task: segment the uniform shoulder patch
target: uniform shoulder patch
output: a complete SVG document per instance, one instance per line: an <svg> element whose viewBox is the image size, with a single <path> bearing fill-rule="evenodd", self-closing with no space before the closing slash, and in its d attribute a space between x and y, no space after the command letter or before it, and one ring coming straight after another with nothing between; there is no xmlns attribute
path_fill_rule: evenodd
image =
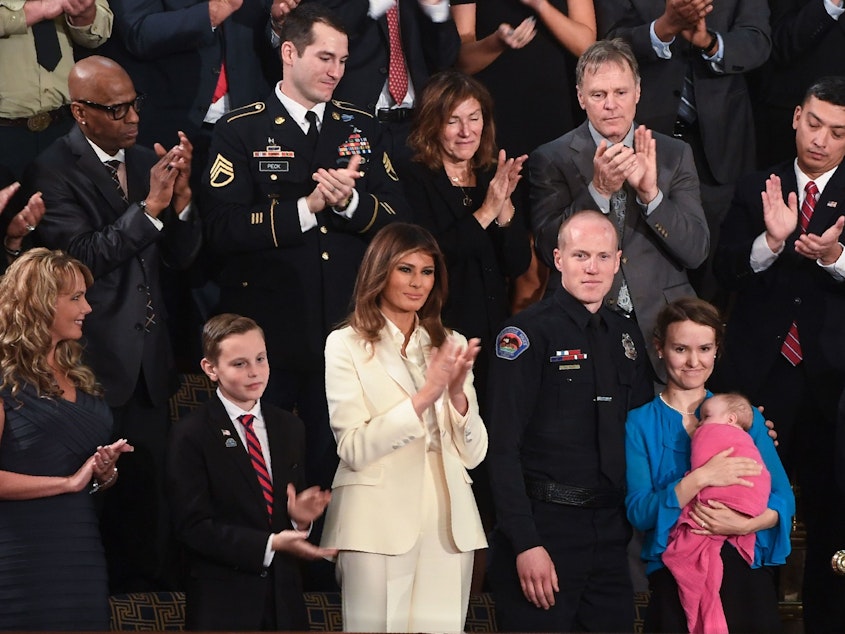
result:
<svg viewBox="0 0 845 634"><path fill-rule="evenodd" d="M224 187L232 182L234 178L234 167L233 163L218 153L210 169L209 176L209 180L211 187L217 188Z"/></svg>
<svg viewBox="0 0 845 634"><path fill-rule="evenodd" d="M226 123L229 123L240 118L257 114L265 110L266 106L265 102L255 102L232 110L225 115L225 119Z"/></svg>
<svg viewBox="0 0 845 634"><path fill-rule="evenodd" d="M339 109L359 113L372 119L374 118L374 114L362 109L358 106L350 102L343 101L337 100L332 100L332 104Z"/></svg>
<svg viewBox="0 0 845 634"><path fill-rule="evenodd" d="M391 160L386 151L384 151L382 162L386 173L389 178L394 181L398 183L399 178L394 168Z"/></svg>
<svg viewBox="0 0 845 634"><path fill-rule="evenodd" d="M502 359L509 360L513 360L519 357L530 346L530 342L526 334L520 329L514 326L509 326L501 330L496 339L496 356Z"/></svg>

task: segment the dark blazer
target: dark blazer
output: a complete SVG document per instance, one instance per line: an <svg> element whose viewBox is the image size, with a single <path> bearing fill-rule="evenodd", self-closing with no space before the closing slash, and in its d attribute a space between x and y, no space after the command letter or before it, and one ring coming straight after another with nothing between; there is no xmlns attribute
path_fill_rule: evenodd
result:
<svg viewBox="0 0 845 634"><path fill-rule="evenodd" d="M630 43L639 64L642 91L636 119L655 130L671 136L676 121L681 92L688 64L692 63L695 95L702 141L710 170L717 181L723 184L732 183L740 176L754 168L754 124L745 73L763 64L768 57L771 49L768 5L766 0L725 0L713 3L713 10L706 18L707 28L721 35L724 43L723 74L715 72L707 61L680 35L671 46L672 59L660 59L652 48L649 31L651 22L665 11L665 0L600 0L596 8L602 28L599 37L621 37Z"/></svg>
<svg viewBox="0 0 845 634"><path fill-rule="evenodd" d="M186 589L186 628L200 630L260 630L268 583L275 583L277 627L284 630L305 629L307 625L297 560L281 552L275 553L269 572L262 564L270 533L293 528L286 509L286 487L291 481L299 491L304 487L304 425L294 415L265 403L261 407L267 430L274 485L273 519L269 526L264 499L251 460L221 402L215 393L210 400L173 427L169 438L166 465L166 480L175 536L187 548L188 578Z"/></svg>
<svg viewBox="0 0 845 634"><path fill-rule="evenodd" d="M407 199L413 201L414 221L430 230L436 238L446 258L449 283L449 296L443 311L443 323L469 337L481 337L484 345L491 344L498 327L510 313L507 280L515 278L527 269L531 256L529 237L521 214L516 215L508 227L500 227L492 222L485 230L472 215L483 204L491 178L496 170L477 170L477 185L469 207L463 204L464 193L460 187L453 187L443 168L434 172L418 163L411 163L402 169L404 187Z"/></svg>
<svg viewBox="0 0 845 634"><path fill-rule="evenodd" d="M304 134L273 93L267 100L228 113L215 127L208 170L203 176L205 226L209 249L219 267L217 279L221 287L221 308L254 317L265 330L270 358L275 367L320 369L323 364L323 349L327 333L347 315L358 267L371 237L386 223L411 218L396 173L380 141L380 128L372 115L344 102L328 102L316 148L310 151ZM328 208L315 215L318 225L303 234L297 210L297 199L310 193L316 187L311 175L319 167L346 166L353 150L364 155L363 176L355 182L360 201L352 219L345 219ZM274 158L257 156L268 151L282 154Z"/></svg>
<svg viewBox="0 0 845 634"><path fill-rule="evenodd" d="M784 250L770 268L755 274L749 264L752 243L765 229L760 193L765 190L765 181L771 172L781 177L784 196L798 189L792 161L767 171L750 174L738 183L731 209L724 222L714 261L714 272L725 289L736 291L736 300L728 322L722 362L719 367L721 380L727 385L742 389L753 399L759 392L773 363L780 358L782 343L794 319L798 324L805 371L821 377L835 372L840 375L845 368L845 338L842 334L845 321L845 283L836 280L815 262L796 254L794 244L800 229L787 239ZM817 202L808 229L810 233L820 234L845 213L845 169L841 165L831 178Z"/></svg>
<svg viewBox="0 0 845 634"><path fill-rule="evenodd" d="M139 141L150 146L155 142L169 144L177 141L176 130L182 130L194 141L211 102L222 64L225 58L231 108L238 107L262 98L281 77L280 61L265 32L269 17L271 0L246 0L218 29L212 30L209 18L208 3L197 0L112 0L110 4L115 16L115 39L119 44L107 43L107 52L121 62L130 73L138 90L148 95Z"/></svg>
<svg viewBox="0 0 845 634"><path fill-rule="evenodd" d="M620 270L625 276L643 338L650 343L658 312L665 304L679 297L696 295L685 272L701 264L709 252L709 232L699 197L699 183L689 145L656 132L658 184L664 198L647 218L637 203L635 192L628 187L626 225L621 238L622 258ZM532 221L538 255L554 271L553 251L557 244L557 234L562 220L578 210L599 208L587 189L594 173L593 162L596 147L586 122L573 131L537 149L530 157ZM621 274L617 274L613 286L604 303L613 309L622 279ZM658 362L653 345L647 348L656 372L663 377L663 364ZM551 275L550 287L558 287L560 275Z"/></svg>
<svg viewBox="0 0 845 634"><path fill-rule="evenodd" d="M85 263L93 272L94 282L86 295L93 312L84 320L85 359L105 388L105 398L112 408L125 404L132 395L141 371L153 404L164 402L177 388L174 361L166 325L167 316L160 284L160 268L162 264L178 269L186 268L197 254L201 239L201 228L195 212L191 221L183 223L169 207L158 218L165 223L161 232L154 226L137 201L143 201L149 192L149 171L158 159L153 151L136 145L127 149L125 154L129 204L123 202L109 174L77 126L55 142L37 158L24 174L24 188L29 192L41 191L47 211L34 235L38 244L54 249L61 249ZM148 291L156 314L156 323L145 333Z"/></svg>
<svg viewBox="0 0 845 634"><path fill-rule="evenodd" d="M368 16L369 0L305 0L319 2L333 9L341 19L349 36L349 58L344 76L334 93L336 98L359 104L370 112L374 112L380 94L387 79L389 63L389 42L386 16L382 15L377 21ZM451 67L456 61L460 46L460 39L454 22L451 18L441 23L434 23L420 7L418 0L398 0L399 7L400 29L404 54L416 95L420 93L431 74Z"/></svg>

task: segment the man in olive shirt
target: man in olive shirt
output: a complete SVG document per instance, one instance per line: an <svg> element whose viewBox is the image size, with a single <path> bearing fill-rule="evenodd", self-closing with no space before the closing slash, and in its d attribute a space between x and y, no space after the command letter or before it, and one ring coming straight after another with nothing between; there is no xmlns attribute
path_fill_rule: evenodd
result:
<svg viewBox="0 0 845 634"><path fill-rule="evenodd" d="M69 103L68 90L68 75L74 63L73 44L90 49L100 47L111 35L113 15L106 0L0 0L0 163L10 168L19 179L25 166L53 141L70 130L73 120L64 105Z"/></svg>

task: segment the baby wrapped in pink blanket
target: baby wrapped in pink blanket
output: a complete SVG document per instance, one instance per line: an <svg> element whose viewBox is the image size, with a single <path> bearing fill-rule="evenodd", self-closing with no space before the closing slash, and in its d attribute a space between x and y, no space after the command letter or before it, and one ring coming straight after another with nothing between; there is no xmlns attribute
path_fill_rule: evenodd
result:
<svg viewBox="0 0 845 634"><path fill-rule="evenodd" d="M693 434L691 452L691 470L701 467L720 451L733 447L732 457L749 457L763 465L763 471L757 476L746 477L754 486L734 485L704 488L685 506L669 537L669 543L662 557L663 562L676 578L681 602L686 614L689 630L692 634L720 634L728 632L726 621L719 593L723 575L723 566L720 554L723 544L727 539L750 566L754 560L755 534L732 536L694 534L702 528L690 515L696 501L707 504L712 500L720 502L734 510L752 517L759 515L766 510L771 488L771 477L753 440L747 431L751 426L753 413L747 399L738 395L725 394L712 396L701 405L702 424Z"/></svg>

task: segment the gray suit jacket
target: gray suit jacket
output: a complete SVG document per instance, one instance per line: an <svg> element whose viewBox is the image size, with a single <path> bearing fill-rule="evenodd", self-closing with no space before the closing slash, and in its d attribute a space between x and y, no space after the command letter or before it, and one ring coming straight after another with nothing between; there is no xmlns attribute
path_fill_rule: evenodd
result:
<svg viewBox="0 0 845 634"><path fill-rule="evenodd" d="M667 303L679 297L695 295L685 272L700 265L709 254L709 232L700 200L698 179L690 147L681 141L656 133L658 185L663 195L662 201L647 218L636 200L636 194L629 186L625 228L621 236L622 264L604 304L614 309L623 272L633 302L638 323L646 342L652 342L657 313ZM593 158L597 148L585 121L581 126L557 139L539 147L530 157L532 224L538 256L554 270L553 252L557 244L557 233L562 220L580 209L600 209L587 188L593 177ZM665 374L652 345L647 346L655 371L663 379ZM552 274L549 286L558 286L559 277Z"/></svg>

